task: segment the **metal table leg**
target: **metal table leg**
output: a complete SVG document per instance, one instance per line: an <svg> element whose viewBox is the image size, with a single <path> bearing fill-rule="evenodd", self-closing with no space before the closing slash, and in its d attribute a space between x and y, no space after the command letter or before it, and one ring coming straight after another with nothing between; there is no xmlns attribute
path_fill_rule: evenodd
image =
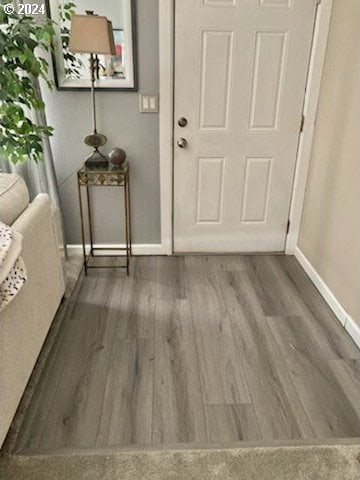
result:
<svg viewBox="0 0 360 480"><path fill-rule="evenodd" d="M79 181L78 184L78 189L79 203L80 213L81 233L82 241L83 257L83 261L85 273L86 276L87 274L87 260L86 256L85 237L84 225L83 210L82 202L81 187Z"/></svg>

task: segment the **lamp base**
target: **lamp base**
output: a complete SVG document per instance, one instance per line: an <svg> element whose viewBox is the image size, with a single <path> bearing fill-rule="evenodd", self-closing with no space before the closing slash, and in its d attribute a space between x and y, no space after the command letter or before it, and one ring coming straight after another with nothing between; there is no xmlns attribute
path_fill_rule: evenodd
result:
<svg viewBox="0 0 360 480"><path fill-rule="evenodd" d="M108 168L109 162L106 156L99 152L100 151L96 148L95 148L92 154L86 159L85 164L86 168L93 169L100 169L105 170Z"/></svg>

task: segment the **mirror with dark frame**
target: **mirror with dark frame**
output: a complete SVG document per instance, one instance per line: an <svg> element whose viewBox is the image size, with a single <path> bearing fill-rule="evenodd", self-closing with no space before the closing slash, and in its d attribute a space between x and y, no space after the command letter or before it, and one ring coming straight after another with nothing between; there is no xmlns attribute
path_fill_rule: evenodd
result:
<svg viewBox="0 0 360 480"><path fill-rule="evenodd" d="M116 55L99 55L99 67L95 88L101 90L113 89L120 90L137 90L136 57L135 0L83 0L46 0L48 16L56 22L56 40L54 45L53 60L54 74L56 86L60 90L89 89L90 85L89 55L70 52L67 46L69 38L71 20L71 14L77 14L84 15L86 11L91 10L96 14L105 16L112 22Z"/></svg>

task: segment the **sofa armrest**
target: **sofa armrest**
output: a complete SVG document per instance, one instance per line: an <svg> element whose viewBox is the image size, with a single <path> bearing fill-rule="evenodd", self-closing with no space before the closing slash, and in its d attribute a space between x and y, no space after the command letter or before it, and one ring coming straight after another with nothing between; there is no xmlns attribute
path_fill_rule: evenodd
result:
<svg viewBox="0 0 360 480"><path fill-rule="evenodd" d="M11 227L23 235L23 248L22 255L28 270L35 263L43 263L40 258L44 259L45 251L53 258L59 259L54 264L45 266L47 271L56 269L61 286L62 294L65 290L65 283L64 272L61 260L59 238L58 231L59 227L57 224L59 218L51 204L50 197L46 194L38 194L34 200ZM33 257L33 247L36 242L40 242L44 247L43 254L39 257ZM39 234L45 230L47 231L46 238L39 238Z"/></svg>

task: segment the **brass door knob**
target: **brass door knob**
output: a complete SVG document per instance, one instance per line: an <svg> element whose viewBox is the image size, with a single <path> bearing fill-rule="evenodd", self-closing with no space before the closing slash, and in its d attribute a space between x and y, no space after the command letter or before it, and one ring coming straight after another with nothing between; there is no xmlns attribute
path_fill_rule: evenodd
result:
<svg viewBox="0 0 360 480"><path fill-rule="evenodd" d="M187 140L186 139L181 137L177 140L177 144L179 148L186 148L187 144Z"/></svg>

